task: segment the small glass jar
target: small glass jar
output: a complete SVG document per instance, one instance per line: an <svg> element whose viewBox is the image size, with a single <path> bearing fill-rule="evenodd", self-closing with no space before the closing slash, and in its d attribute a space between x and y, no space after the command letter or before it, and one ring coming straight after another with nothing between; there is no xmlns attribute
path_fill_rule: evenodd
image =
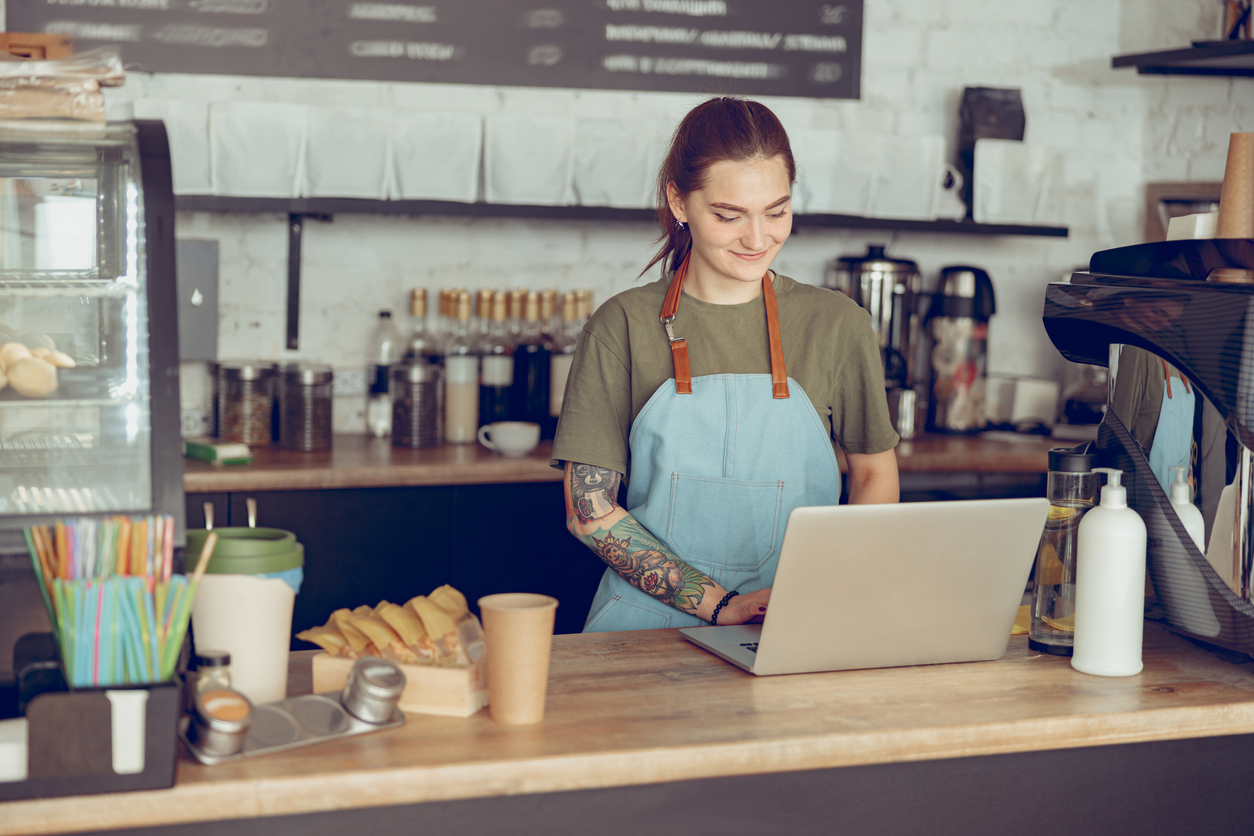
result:
<svg viewBox="0 0 1254 836"><path fill-rule="evenodd" d="M226 441L244 443L251 447L268 446L272 441L273 379L276 364L266 362L222 362L219 386L219 437Z"/></svg>
<svg viewBox="0 0 1254 836"><path fill-rule="evenodd" d="M231 690L231 681L230 668L231 658L229 652L216 650L206 650L197 654L197 664L196 689L197 693L202 693L215 689Z"/></svg>
<svg viewBox="0 0 1254 836"><path fill-rule="evenodd" d="M425 363L393 366L390 371L392 406L392 446L416 449L435 447L442 443L444 432L444 387L443 370L437 366Z"/></svg>
<svg viewBox="0 0 1254 836"><path fill-rule="evenodd" d="M294 364L283 367L279 379L279 402L280 406L279 443L283 448L307 452L328 450L332 448L333 371L331 366L322 364Z"/></svg>

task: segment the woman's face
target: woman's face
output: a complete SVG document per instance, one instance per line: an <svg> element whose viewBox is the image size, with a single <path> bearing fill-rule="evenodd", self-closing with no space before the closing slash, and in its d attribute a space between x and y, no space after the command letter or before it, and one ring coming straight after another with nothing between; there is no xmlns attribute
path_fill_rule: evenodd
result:
<svg viewBox="0 0 1254 836"><path fill-rule="evenodd" d="M684 198L671 186L669 193L672 211L677 219L689 225L693 240L693 265L704 275L713 272L712 278L746 283L760 281L791 232L790 181L783 157L777 156L768 159L717 162L707 169L705 186Z"/></svg>

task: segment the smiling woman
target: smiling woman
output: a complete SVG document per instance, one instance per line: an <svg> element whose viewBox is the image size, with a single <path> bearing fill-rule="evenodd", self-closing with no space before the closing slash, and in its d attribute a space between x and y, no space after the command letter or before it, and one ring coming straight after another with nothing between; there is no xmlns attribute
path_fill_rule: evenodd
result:
<svg viewBox="0 0 1254 836"><path fill-rule="evenodd" d="M847 453L850 502L897 502L896 437L888 420L878 347L866 313L845 296L781 277L769 268L791 232L790 197L796 171L787 135L773 112L756 102L721 97L701 104L680 123L658 177L659 251L647 267L661 263L666 273L659 281L619 294L602 305L581 333L565 395L551 464L566 469L567 528L607 564L584 631L622 630L749 622L764 617L787 516L795 507L838 503L842 486L833 441Z"/></svg>

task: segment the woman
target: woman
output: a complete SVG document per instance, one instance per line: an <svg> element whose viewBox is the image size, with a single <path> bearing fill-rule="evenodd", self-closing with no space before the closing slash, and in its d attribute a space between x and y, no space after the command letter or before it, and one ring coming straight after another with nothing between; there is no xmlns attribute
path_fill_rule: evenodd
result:
<svg viewBox="0 0 1254 836"><path fill-rule="evenodd" d="M660 262L670 271L662 280L619 294L601 306L582 332L569 377L552 462L565 464L567 528L608 564L584 629L598 631L744 623L764 616L787 517L795 506L837 504L842 487L832 440L842 445L848 460L850 502L897 502L896 436L889 422L879 352L867 314L842 295L793 281L768 269L791 231L790 193L796 170L786 134L775 115L757 102L723 98L706 101L683 118L659 174L658 204L664 244L645 270ZM618 504L619 485L627 483L625 506Z"/></svg>

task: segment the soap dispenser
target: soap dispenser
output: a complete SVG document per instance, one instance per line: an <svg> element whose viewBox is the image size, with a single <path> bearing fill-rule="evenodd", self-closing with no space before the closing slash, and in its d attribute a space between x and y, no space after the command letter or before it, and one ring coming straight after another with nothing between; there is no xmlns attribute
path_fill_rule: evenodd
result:
<svg viewBox="0 0 1254 836"><path fill-rule="evenodd" d="M1142 671L1142 651L1147 533L1145 524L1137 513L1127 506L1127 491L1121 484L1122 471L1106 468L1093 468L1108 475L1107 484L1102 488L1100 504L1088 512L1080 522L1077 553L1074 649L1071 666L1080 672L1105 676L1130 676Z"/></svg>
<svg viewBox="0 0 1254 836"><path fill-rule="evenodd" d="M1174 475L1170 495L1171 504L1181 522L1199 550L1205 555L1206 549L1204 520L1200 509L1191 502L1190 487L1186 480L1186 467L1179 465L1173 467Z"/></svg>

